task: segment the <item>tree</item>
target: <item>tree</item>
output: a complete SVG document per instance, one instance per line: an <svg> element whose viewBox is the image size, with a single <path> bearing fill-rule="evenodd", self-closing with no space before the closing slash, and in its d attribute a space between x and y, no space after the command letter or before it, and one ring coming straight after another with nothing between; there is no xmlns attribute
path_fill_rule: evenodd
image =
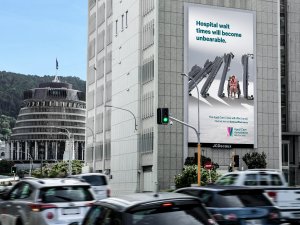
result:
<svg viewBox="0 0 300 225"><path fill-rule="evenodd" d="M264 152L260 153L256 152L251 152L253 153L246 153L242 158L246 165L247 165L248 169L262 168L266 168L267 164L266 159L266 154Z"/></svg>
<svg viewBox="0 0 300 225"><path fill-rule="evenodd" d="M194 184L197 183L198 175L198 169L197 165L185 165L181 174L175 175L175 184L176 188L188 187L192 185L190 184ZM201 168L201 186L204 186L210 183L210 179L209 181L210 176L211 176L211 181L212 183L215 182L220 175L220 174L217 173L216 169L212 169L210 172L210 175L209 177L209 171L203 168Z"/></svg>

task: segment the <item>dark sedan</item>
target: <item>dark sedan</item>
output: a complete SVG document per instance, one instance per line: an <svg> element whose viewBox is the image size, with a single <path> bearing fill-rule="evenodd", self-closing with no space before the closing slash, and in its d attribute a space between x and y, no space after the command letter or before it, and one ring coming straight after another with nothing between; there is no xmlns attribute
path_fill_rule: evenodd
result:
<svg viewBox="0 0 300 225"><path fill-rule="evenodd" d="M263 225L280 224L280 216L279 211L277 208L266 195L262 189L253 189L242 187L214 186L208 186L206 187L192 187L182 188L175 191L176 192L198 197L205 205L220 225L229 225L233 224L238 225Z"/></svg>
<svg viewBox="0 0 300 225"><path fill-rule="evenodd" d="M115 225L218 225L202 204L200 200L194 197L176 193L137 193L124 196L104 199L99 201L90 209L81 225L100 225L104 224ZM76 225L80 223L72 223L72 225Z"/></svg>

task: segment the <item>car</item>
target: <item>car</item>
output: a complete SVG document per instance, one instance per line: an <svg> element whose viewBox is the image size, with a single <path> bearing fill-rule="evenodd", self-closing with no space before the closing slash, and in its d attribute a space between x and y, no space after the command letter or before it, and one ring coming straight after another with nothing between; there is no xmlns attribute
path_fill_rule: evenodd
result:
<svg viewBox="0 0 300 225"><path fill-rule="evenodd" d="M73 178L53 178L37 179L31 178L22 180L21 180L12 187L9 192L2 196L2 201L0 201L0 224L5 225L9 224L20 225L32 224L33 225L51 225L53 224L66 225L72 222L77 221L82 222L85 215L91 206L95 201L95 197L90 184Z"/></svg>
<svg viewBox="0 0 300 225"><path fill-rule="evenodd" d="M237 186L245 186L255 188L262 188L267 193L274 203L280 210L282 220L288 223L299 224L300 218L300 187L289 187L281 171L274 170L270 169L251 169L249 170L241 171L237 171L225 174L220 177L215 183L216 185Z"/></svg>
<svg viewBox="0 0 300 225"><path fill-rule="evenodd" d="M109 187L108 183L108 179L107 175L100 173L85 173L81 174L73 175L71 177L83 179L84 180L91 185L94 192L96 196L96 199L99 200L110 197L111 193L111 189Z"/></svg>
<svg viewBox="0 0 300 225"><path fill-rule="evenodd" d="M199 187L188 187L175 190L175 192L185 194L199 198L204 204L220 225L227 225L231 224L240 225L259 225L280 224L280 213L278 209L267 196L262 189L257 189L244 187L216 186L205 186Z"/></svg>
<svg viewBox="0 0 300 225"><path fill-rule="evenodd" d="M288 185L285 179L283 174L280 171L268 169L248 169L250 170L238 171L231 172L223 175L215 182L215 184L220 185L242 186L257 187L267 188L276 187L288 187Z"/></svg>
<svg viewBox="0 0 300 225"><path fill-rule="evenodd" d="M176 193L166 192L168 193L136 193L118 197L113 197L97 201L88 212L82 224L83 225L98 225L102 224L121 225L211 225L216 224L216 222L202 204L200 200L194 197ZM73 223L70 225L76 225L80 223Z"/></svg>

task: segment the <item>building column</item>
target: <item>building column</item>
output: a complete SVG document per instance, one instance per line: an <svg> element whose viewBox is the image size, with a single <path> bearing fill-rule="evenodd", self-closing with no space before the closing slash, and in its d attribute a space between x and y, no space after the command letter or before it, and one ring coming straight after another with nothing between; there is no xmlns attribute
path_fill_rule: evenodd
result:
<svg viewBox="0 0 300 225"><path fill-rule="evenodd" d="M36 140L35 143L35 154L34 159L37 160L38 158L38 145Z"/></svg>
<svg viewBox="0 0 300 225"><path fill-rule="evenodd" d="M57 155L58 155L57 142L56 140L55 145L55 160L58 160Z"/></svg>
<svg viewBox="0 0 300 225"><path fill-rule="evenodd" d="M13 160L14 154L14 142L11 142L10 148L10 152L9 159L12 160Z"/></svg>
<svg viewBox="0 0 300 225"><path fill-rule="evenodd" d="M29 142L25 141L25 159L29 160L27 159L29 159L28 154L28 143Z"/></svg>
<svg viewBox="0 0 300 225"><path fill-rule="evenodd" d="M49 159L48 158L48 143L49 142L45 141L45 160Z"/></svg>
<svg viewBox="0 0 300 225"><path fill-rule="evenodd" d="M20 144L18 140L17 143L17 158L15 159L19 160L20 158Z"/></svg>

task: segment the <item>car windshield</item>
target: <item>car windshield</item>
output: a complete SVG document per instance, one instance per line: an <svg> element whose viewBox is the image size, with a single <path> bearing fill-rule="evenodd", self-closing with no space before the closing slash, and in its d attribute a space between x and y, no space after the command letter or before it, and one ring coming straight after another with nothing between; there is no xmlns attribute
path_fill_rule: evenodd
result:
<svg viewBox="0 0 300 225"><path fill-rule="evenodd" d="M88 175L86 176L82 176L83 179L90 184L92 185L90 186L96 186L107 185L107 182L104 176L94 175Z"/></svg>
<svg viewBox="0 0 300 225"><path fill-rule="evenodd" d="M90 201L94 200L92 195L89 190L89 186L61 186L59 187L52 187L42 188L40 192L39 198L40 198L42 202L46 203L67 202L86 201Z"/></svg>
<svg viewBox="0 0 300 225"><path fill-rule="evenodd" d="M136 211L129 214L129 224L138 225L203 225L212 224L209 216L204 208L200 207L200 205L182 205L178 206L174 205L174 206L155 208Z"/></svg>
<svg viewBox="0 0 300 225"><path fill-rule="evenodd" d="M268 198L262 193L253 192L249 191L241 191L237 192L221 192L215 197L214 201L210 202L210 201L206 202L207 207L229 208L228 207L232 208L233 207L255 207L268 206L272 206L272 204Z"/></svg>

